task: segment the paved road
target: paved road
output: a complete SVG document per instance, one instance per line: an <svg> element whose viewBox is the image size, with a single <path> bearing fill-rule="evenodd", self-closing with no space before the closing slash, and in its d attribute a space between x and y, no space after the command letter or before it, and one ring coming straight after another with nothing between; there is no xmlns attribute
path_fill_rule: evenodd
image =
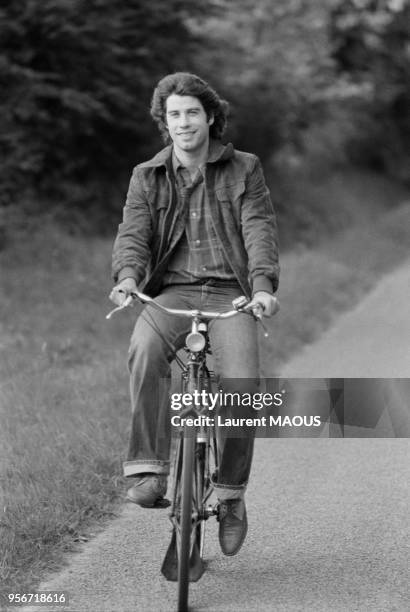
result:
<svg viewBox="0 0 410 612"><path fill-rule="evenodd" d="M393 273L382 278L377 286L355 308L341 316L336 324L315 343L304 348L284 369L284 376L317 377L339 377L410 378L410 260Z"/></svg>
<svg viewBox="0 0 410 612"><path fill-rule="evenodd" d="M252 477L247 496L250 527L246 543L237 557L227 558L219 552L215 524L210 525L207 540L208 569L200 581L191 587L192 611L285 612L408 611L410 607L410 523L409 518L410 496L409 439L331 439L323 437L319 439L257 439ZM69 610L73 612L127 612L170 611L175 609L176 593L175 584L166 582L158 572L166 549L169 528L166 510L146 510L126 504L120 518L72 558L66 570L41 585L40 589L69 591L71 601ZM403 286L409 289L408 266L381 281L380 285L355 311L358 317L362 311L375 317L379 307L387 305L379 296L395 295L381 319L384 326L388 314L389 328L400 352L400 338L404 339L404 351L409 338L408 297L402 293ZM369 363L371 344L369 339L377 330L373 324L365 327L362 321L356 330L361 330L361 342L350 336L355 352L364 351L357 363ZM317 365L325 346L335 349L327 334L286 369L291 372L317 357ZM338 357L347 353L351 327L342 328L356 318L353 311L336 325L345 341L344 349L331 353L331 363L336 367ZM387 376L384 369L395 354L394 350L379 361L382 368L377 375ZM390 336L381 333L384 344L377 343L378 351L390 350ZM333 376L315 366L313 376ZM393 321L399 321L401 332L395 333ZM347 376L341 365L335 376ZM386 418L380 426L389 429L391 423ZM402 317L405 303L407 316ZM363 367L360 376L367 376Z"/></svg>

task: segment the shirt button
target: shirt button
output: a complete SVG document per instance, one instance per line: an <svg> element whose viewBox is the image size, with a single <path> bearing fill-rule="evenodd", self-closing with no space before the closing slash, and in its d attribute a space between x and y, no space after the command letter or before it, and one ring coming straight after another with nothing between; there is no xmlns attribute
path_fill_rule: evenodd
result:
<svg viewBox="0 0 410 612"><path fill-rule="evenodd" d="M195 243L198 247L199 246L201 242L198 238L196 241L195 239Z"/></svg>
<svg viewBox="0 0 410 612"><path fill-rule="evenodd" d="M196 212L192 212L192 217L195 217L193 218L197 217L197 213Z"/></svg>
<svg viewBox="0 0 410 612"><path fill-rule="evenodd" d="M202 271L206 272L207 271L207 267L206 266L202 266Z"/></svg>

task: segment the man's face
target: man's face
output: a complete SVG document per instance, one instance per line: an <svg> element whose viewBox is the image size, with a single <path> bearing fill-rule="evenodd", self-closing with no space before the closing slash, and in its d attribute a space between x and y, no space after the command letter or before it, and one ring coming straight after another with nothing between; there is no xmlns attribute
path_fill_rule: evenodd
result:
<svg viewBox="0 0 410 612"><path fill-rule="evenodd" d="M176 147L187 152L196 152L208 145L209 137L209 130L214 120L212 116L208 119L204 109L200 101L196 97L173 94L166 99L166 121L170 136Z"/></svg>

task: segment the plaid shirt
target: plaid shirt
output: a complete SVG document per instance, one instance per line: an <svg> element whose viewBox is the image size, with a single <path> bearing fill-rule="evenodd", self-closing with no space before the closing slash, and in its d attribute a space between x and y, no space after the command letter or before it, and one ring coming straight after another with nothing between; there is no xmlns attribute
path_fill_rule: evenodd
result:
<svg viewBox="0 0 410 612"><path fill-rule="evenodd" d="M189 170L182 165L173 154L173 164L176 192L180 202L189 209L184 233L169 263L168 268L164 276L164 285L177 284L189 284L196 283L202 280L213 279L235 281L235 275L227 259L214 229L206 195L204 181L205 166L201 166L192 181Z"/></svg>

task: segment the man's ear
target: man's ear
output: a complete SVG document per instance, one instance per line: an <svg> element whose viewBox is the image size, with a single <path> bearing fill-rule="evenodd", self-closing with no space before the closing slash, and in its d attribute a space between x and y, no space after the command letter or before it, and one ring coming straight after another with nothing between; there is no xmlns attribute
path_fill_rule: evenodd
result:
<svg viewBox="0 0 410 612"><path fill-rule="evenodd" d="M208 121L208 125L211 126L214 122L214 115L212 114L210 114Z"/></svg>

